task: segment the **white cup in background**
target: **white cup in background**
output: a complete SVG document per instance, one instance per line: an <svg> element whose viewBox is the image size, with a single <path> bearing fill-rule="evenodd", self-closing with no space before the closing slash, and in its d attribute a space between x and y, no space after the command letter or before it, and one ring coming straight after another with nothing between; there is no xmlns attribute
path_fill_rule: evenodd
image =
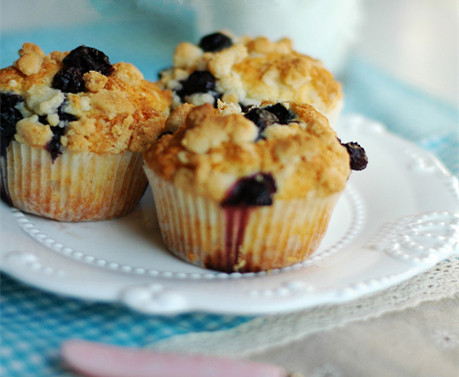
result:
<svg viewBox="0 0 459 377"><path fill-rule="evenodd" d="M232 31L235 35L266 36L271 39L276 40L287 36L293 40L295 49L301 52L323 61L326 67L337 75L344 67L346 58L356 38L361 12L361 6L362 0L188 0L188 2L196 11L197 31L201 36L218 30L225 29Z"/></svg>

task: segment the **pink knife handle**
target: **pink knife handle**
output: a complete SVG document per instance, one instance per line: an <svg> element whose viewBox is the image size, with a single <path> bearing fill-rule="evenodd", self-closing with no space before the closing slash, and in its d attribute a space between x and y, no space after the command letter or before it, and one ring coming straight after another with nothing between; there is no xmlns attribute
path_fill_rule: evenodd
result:
<svg viewBox="0 0 459 377"><path fill-rule="evenodd" d="M287 377L286 371L279 366L262 363L196 355L186 355L158 352L152 350L127 348L80 340L68 340L62 346L61 353L64 360L70 367L86 376L99 377L180 377Z"/></svg>

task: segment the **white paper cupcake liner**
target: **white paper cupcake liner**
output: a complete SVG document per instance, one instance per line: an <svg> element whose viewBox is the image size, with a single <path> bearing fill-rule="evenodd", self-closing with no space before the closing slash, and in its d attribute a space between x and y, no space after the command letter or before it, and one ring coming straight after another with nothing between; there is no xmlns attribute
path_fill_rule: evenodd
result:
<svg viewBox="0 0 459 377"><path fill-rule="evenodd" d="M228 272L249 272L280 268L303 261L317 249L327 229L330 217L338 199L339 193L325 198L319 197L312 193L304 198L288 200L275 200L271 206L247 207L222 207L218 202L183 190L162 179L149 168L145 169L153 191L161 233L168 248L175 254L181 258L202 267Z"/></svg>
<svg viewBox="0 0 459 377"><path fill-rule="evenodd" d="M13 141L8 147L6 156L1 159L2 190L10 200L15 207L23 211L62 221L88 221L108 219L120 216L132 210L140 199L145 189L147 182L142 166L142 157L140 153L125 152L121 154L104 154L100 155L89 152L74 153L66 151L56 158L53 163L49 152L42 148L33 147Z"/></svg>

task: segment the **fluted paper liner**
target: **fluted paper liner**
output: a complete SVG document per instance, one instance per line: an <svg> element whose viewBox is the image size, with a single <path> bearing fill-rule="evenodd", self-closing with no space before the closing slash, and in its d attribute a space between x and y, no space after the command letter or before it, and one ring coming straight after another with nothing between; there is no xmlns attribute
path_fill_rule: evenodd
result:
<svg viewBox="0 0 459 377"><path fill-rule="evenodd" d="M284 267L303 261L317 249L327 229L330 217L339 197L339 193L323 198L312 192L305 198L286 200L275 200L271 206L248 207L223 207L216 201L192 193L176 187L155 174L152 170L146 167L145 171L152 187L161 233L167 247L180 258L202 267L228 272L253 272Z"/></svg>
<svg viewBox="0 0 459 377"><path fill-rule="evenodd" d="M89 152L74 153L67 151L57 157L53 162L49 152L42 148L34 147L12 141L8 147L6 157L1 157L1 176L2 190L10 200L15 207L23 211L62 221L88 221L108 219L120 216L128 212L134 208L140 199L146 187L147 180L142 168L143 162L141 154L127 151L122 154L97 154Z"/></svg>

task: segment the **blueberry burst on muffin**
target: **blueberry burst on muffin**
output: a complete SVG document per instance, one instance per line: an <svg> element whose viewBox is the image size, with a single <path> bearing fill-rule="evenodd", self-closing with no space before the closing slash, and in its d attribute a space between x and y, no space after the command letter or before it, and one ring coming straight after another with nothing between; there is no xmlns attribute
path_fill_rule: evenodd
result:
<svg viewBox="0 0 459 377"><path fill-rule="evenodd" d="M144 190L147 182L142 170L142 152L162 132L171 104L171 92L159 90L156 84L146 81L138 69L129 63L112 64L107 56L100 50L82 45L69 52L53 52L47 56L37 45L25 43L19 52L20 58L11 66L0 70L1 120L0 131L0 167L2 196L19 209L35 214L63 221L74 221L107 219L124 214L134 207Z"/></svg>
<svg viewBox="0 0 459 377"><path fill-rule="evenodd" d="M185 41L176 47L173 59L173 66L160 72L158 84L165 89L171 89L174 94L173 107L186 103L198 105L210 103L216 107L219 99L227 103L238 104L244 112L252 105L259 105L263 100L280 101L292 101L311 104L328 118L329 123L333 126L340 112L342 105L342 93L341 86L321 62L294 50L290 39L286 38L273 42L264 37L251 38L247 37L237 38L226 33L218 32L204 36L196 45Z"/></svg>
<svg viewBox="0 0 459 377"><path fill-rule="evenodd" d="M342 144L323 115L309 105L292 102L270 102L266 101L243 114L237 105L220 103L217 110L210 103L196 107L190 104L181 105L174 110L166 122L165 133L144 153L145 169L153 190L162 235L168 248L180 258L202 267L228 272L252 272L284 267L305 260L319 245L326 231L334 207L348 180L352 167L365 168L367 161L364 150L355 143Z"/></svg>
<svg viewBox="0 0 459 377"><path fill-rule="evenodd" d="M92 71L108 76L113 72L113 68L107 56L102 52L94 48L81 46L69 53L62 61L64 65L54 76L51 87L62 91L47 91L53 97L45 99L54 103L43 105L40 101L40 109L26 108L24 98L19 95L6 92L0 92L1 98L1 104L2 136L1 141L2 145L1 152L4 157L6 149L16 133L16 123L28 115L27 111L35 111L39 122L44 125L49 125L53 135L45 147L50 152L53 162L62 151L61 137L67 132L69 121L75 121L79 118L62 110L68 105L66 93L88 92L82 74ZM29 57L29 61L34 59L41 53L36 47L26 45L23 56ZM27 72L32 73L26 62L16 64L21 67ZM22 108L22 112L17 109Z"/></svg>

